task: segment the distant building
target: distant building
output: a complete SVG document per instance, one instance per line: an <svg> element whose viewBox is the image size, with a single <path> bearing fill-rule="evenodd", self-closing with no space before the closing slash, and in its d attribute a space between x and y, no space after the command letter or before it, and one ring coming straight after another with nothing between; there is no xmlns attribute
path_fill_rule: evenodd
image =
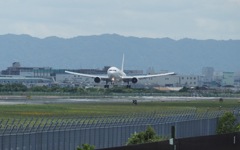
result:
<svg viewBox="0 0 240 150"><path fill-rule="evenodd" d="M21 67L20 62L14 62L12 65L12 67L16 68L20 68Z"/></svg>
<svg viewBox="0 0 240 150"><path fill-rule="evenodd" d="M197 75L171 75L167 76L157 77L147 79L143 79L139 81L139 84L142 84L146 86L153 86L170 87L193 87L202 86L202 77Z"/></svg>
<svg viewBox="0 0 240 150"><path fill-rule="evenodd" d="M223 72L222 81L222 86L234 86L234 72Z"/></svg>
<svg viewBox="0 0 240 150"><path fill-rule="evenodd" d="M17 76L0 76L0 84L23 84L30 87L31 86L38 86L49 85L52 81L53 80L42 78L33 78L29 77Z"/></svg>
<svg viewBox="0 0 240 150"><path fill-rule="evenodd" d="M240 74L239 74L232 72L214 72L214 79L213 79L214 81L213 82L218 84L220 86L239 86L240 82Z"/></svg>
<svg viewBox="0 0 240 150"><path fill-rule="evenodd" d="M197 75L180 75L179 78L179 82L180 80L179 84L182 86L189 87L193 87L202 86L202 77Z"/></svg>
<svg viewBox="0 0 240 150"><path fill-rule="evenodd" d="M206 67L202 68L203 82L203 83L208 85L213 81L214 69L213 67Z"/></svg>
<svg viewBox="0 0 240 150"><path fill-rule="evenodd" d="M5 70L4 70L0 73L3 75L17 75L21 76L36 77L43 77L50 78L52 73L53 73L52 68L48 67L21 67L20 63L18 62L14 62L11 67L9 67Z"/></svg>
<svg viewBox="0 0 240 150"><path fill-rule="evenodd" d="M149 67L146 71L146 74L155 74L155 71L153 67Z"/></svg>
<svg viewBox="0 0 240 150"><path fill-rule="evenodd" d="M236 73L235 72L234 81L234 85L238 87L240 87L240 72Z"/></svg>
<svg viewBox="0 0 240 150"><path fill-rule="evenodd" d="M21 67L20 63L18 62L14 62L11 67L9 67L5 70L4 70L0 73L3 75L20 75L20 71L23 70L32 70L32 68L25 67Z"/></svg>
<svg viewBox="0 0 240 150"><path fill-rule="evenodd" d="M219 85L220 87L222 84L223 72L216 71L214 72L213 81Z"/></svg>
<svg viewBox="0 0 240 150"><path fill-rule="evenodd" d="M0 82L0 84L11 84L18 83L23 84L27 86L37 86L50 85L48 84L52 83L52 72L53 74L52 68L48 67L22 67L19 62L14 62L11 67L9 67L5 70L1 71Z"/></svg>
<svg viewBox="0 0 240 150"><path fill-rule="evenodd" d="M150 78L139 80L139 83L136 84L142 84L146 86L154 86L169 87L174 87L179 86L179 77L177 76L167 75L169 76L163 76Z"/></svg>

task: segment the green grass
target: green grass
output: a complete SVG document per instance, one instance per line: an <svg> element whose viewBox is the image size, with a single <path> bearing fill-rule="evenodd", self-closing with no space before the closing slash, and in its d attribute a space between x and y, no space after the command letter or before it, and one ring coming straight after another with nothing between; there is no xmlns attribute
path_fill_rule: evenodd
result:
<svg viewBox="0 0 240 150"><path fill-rule="evenodd" d="M200 101L186 101L164 102L139 102L138 105L133 105L130 101L129 103L123 102L117 102L99 103L95 102L85 103L58 104L53 104L31 105L27 104L15 105L0 105L0 119L13 118L35 117L52 116L90 116L95 115L93 116L114 115L124 114L141 113L145 113L158 111L175 110L182 110L195 109L200 112L209 111L219 110L221 105L221 110L229 110L233 108L240 107L239 100L225 100L221 103L217 101L209 100L202 100Z"/></svg>

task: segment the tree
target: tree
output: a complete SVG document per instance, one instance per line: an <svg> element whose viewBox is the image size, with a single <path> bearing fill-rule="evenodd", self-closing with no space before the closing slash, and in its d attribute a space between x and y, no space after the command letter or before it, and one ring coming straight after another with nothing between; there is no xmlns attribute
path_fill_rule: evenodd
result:
<svg viewBox="0 0 240 150"><path fill-rule="evenodd" d="M239 133L240 129L240 124L238 124L237 126L237 130Z"/></svg>
<svg viewBox="0 0 240 150"><path fill-rule="evenodd" d="M95 147L92 145L86 144L82 144L82 149L81 147L77 147L77 150L94 150Z"/></svg>
<svg viewBox="0 0 240 150"><path fill-rule="evenodd" d="M156 134L154 130L151 126L148 126L147 130L146 128L146 131L141 132L133 134L128 140L127 145L140 144L145 143L156 142L161 140L162 139L158 136Z"/></svg>
<svg viewBox="0 0 240 150"><path fill-rule="evenodd" d="M221 118L220 116L219 121L217 127L217 134L222 134L236 132L237 130L237 126L238 126L236 122L237 119L236 118L233 113L229 112L225 113Z"/></svg>
<svg viewBox="0 0 240 150"><path fill-rule="evenodd" d="M23 92L27 91L27 87L24 85L15 83L13 84L8 84L0 85L0 92Z"/></svg>

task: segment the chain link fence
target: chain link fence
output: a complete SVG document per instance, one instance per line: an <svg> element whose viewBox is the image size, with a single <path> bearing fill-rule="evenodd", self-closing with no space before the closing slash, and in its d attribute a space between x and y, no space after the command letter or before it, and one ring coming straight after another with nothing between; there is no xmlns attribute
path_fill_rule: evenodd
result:
<svg viewBox="0 0 240 150"><path fill-rule="evenodd" d="M216 129L218 118L225 112L221 111L199 113L192 109L191 110L181 111L164 111L149 113L144 113L115 116L109 116L95 117L91 116L87 117L82 116L66 117L46 117L36 118L14 119L0 120L0 150L73 150L77 148L77 146L87 143L95 146L96 149L103 148L121 146L125 145L129 137L134 133L146 130L147 126L152 126L158 135L167 138L171 136L171 126L175 126L176 130L176 138L182 138L198 136L212 135L216 134ZM235 114L239 114L239 110L234 110Z"/></svg>

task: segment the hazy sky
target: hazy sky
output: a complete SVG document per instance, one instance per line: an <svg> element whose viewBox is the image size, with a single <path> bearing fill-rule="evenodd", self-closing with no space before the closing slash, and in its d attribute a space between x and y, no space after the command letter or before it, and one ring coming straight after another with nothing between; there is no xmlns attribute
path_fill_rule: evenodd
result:
<svg viewBox="0 0 240 150"><path fill-rule="evenodd" d="M16 34L28 34L37 37L43 38L49 36L57 36L67 38L82 35L96 35L108 33L114 33L127 36L148 37L158 38L167 37L175 39L187 38L202 39L240 39L240 0L0 0L0 35L11 33Z"/></svg>

